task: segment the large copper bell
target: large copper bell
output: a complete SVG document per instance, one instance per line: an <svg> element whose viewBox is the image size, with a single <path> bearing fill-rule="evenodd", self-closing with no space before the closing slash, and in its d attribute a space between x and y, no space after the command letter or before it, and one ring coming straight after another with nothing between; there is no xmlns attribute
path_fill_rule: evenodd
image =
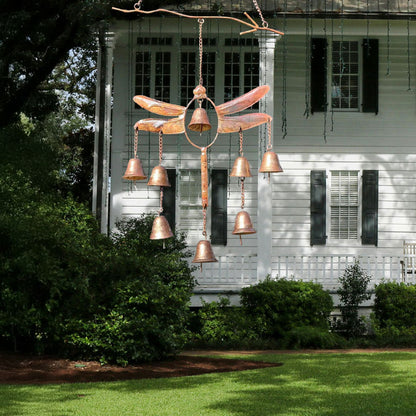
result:
<svg viewBox="0 0 416 416"><path fill-rule="evenodd" d="M211 125L209 121L207 113L205 109L199 107L195 109L192 116L191 121L188 126L189 129L200 133L211 129Z"/></svg>
<svg viewBox="0 0 416 416"><path fill-rule="evenodd" d="M168 177L166 169L162 166L158 165L153 168L152 172L147 185L150 186L158 186L169 187L171 186Z"/></svg>
<svg viewBox="0 0 416 416"><path fill-rule="evenodd" d="M168 222L165 216L160 215L160 216L155 217L152 227L150 238L152 240L166 239L174 236L173 235L173 234L170 227Z"/></svg>
<svg viewBox="0 0 416 416"><path fill-rule="evenodd" d="M142 180L147 179L147 177L144 172L142 166L140 159L136 158L131 158L128 163L123 179L134 180Z"/></svg>
<svg viewBox="0 0 416 416"><path fill-rule="evenodd" d="M250 169L250 165L248 161L244 156L240 156L235 160L230 176L233 177L252 177L252 175Z"/></svg>
<svg viewBox="0 0 416 416"><path fill-rule="evenodd" d="M276 153L270 150L264 153L261 165L259 171L259 172L264 173L272 173L283 172L283 170L279 162L279 161L278 157Z"/></svg>
<svg viewBox="0 0 416 416"><path fill-rule="evenodd" d="M198 242L196 249L195 256L192 262L193 263L201 263L201 267L203 263L218 262L214 255L210 242L207 240L202 240Z"/></svg>
<svg viewBox="0 0 416 416"><path fill-rule="evenodd" d="M245 211L243 210L239 212L238 213L236 217L234 229L232 233L232 234L236 235L240 235L240 239L242 235L248 234L252 234L256 233L256 231L253 226L249 214Z"/></svg>

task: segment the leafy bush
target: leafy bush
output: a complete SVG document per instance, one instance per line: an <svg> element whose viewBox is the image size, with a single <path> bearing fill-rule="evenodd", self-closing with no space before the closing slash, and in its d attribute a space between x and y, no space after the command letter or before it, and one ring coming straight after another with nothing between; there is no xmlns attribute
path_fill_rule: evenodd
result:
<svg viewBox="0 0 416 416"><path fill-rule="evenodd" d="M379 328L386 328L393 327L400 329L416 327L416 285L409 285L402 283L387 282L377 285L375 291L375 299L373 312L376 323Z"/></svg>
<svg viewBox="0 0 416 416"><path fill-rule="evenodd" d="M309 282L287 280L283 279L273 280L268 277L263 281L255 285L242 289L241 294L241 303L247 316L252 320L254 329L260 337L269 338L271 337L276 338L282 337L285 333L296 327L305 326L313 326L328 329L328 324L329 316L333 308L333 304L332 299L328 292L324 291L321 285Z"/></svg>
<svg viewBox="0 0 416 416"><path fill-rule="evenodd" d="M358 337L364 334L366 327L364 321L359 315L359 305L364 301L370 299L370 294L366 291L371 278L361 267L358 260L355 260L354 264L346 268L344 273L339 279L340 285L341 285L337 292L339 294L341 303L339 306L342 318L336 325L336 329L340 331L346 336L351 338Z"/></svg>
<svg viewBox="0 0 416 416"><path fill-rule="evenodd" d="M288 333L285 334L282 344L285 348L293 348L297 349L304 348L318 348L322 349L339 348L345 347L346 343L345 339L340 336L325 329L317 327L306 326L302 326L291 329Z"/></svg>
<svg viewBox="0 0 416 416"><path fill-rule="evenodd" d="M186 259L190 254L186 249L184 236L178 233L175 237L166 241L164 249L162 242L149 240L153 217L144 215L138 218L124 221L118 224L118 232L112 236L115 246L115 253L106 280L112 291L103 289L104 307L89 320L72 321L68 323L67 345L72 354L81 355L86 358L121 364L159 359L178 352L188 339L187 325L189 318L189 301L194 283L194 279Z"/></svg>
<svg viewBox="0 0 416 416"><path fill-rule="evenodd" d="M61 338L60 327L62 319L85 314L93 304L89 293L90 281L101 274L103 259L108 246L108 240L100 234L95 221L84 206L76 203L70 198L64 199L43 194L34 184L21 173L2 166L0 170L0 296L0 332L3 342L17 348L25 348L42 351L53 347Z"/></svg>
<svg viewBox="0 0 416 416"><path fill-rule="evenodd" d="M241 307L234 306L230 306L229 298L221 297L218 302L207 302L203 301L203 306L198 312L200 327L193 341L206 347L238 347L244 345L248 345L253 342L258 338L256 333L250 327L250 323Z"/></svg>

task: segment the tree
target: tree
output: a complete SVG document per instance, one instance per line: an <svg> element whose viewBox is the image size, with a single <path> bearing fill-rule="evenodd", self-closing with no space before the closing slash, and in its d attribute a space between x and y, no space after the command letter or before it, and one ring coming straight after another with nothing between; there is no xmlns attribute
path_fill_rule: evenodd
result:
<svg viewBox="0 0 416 416"><path fill-rule="evenodd" d="M29 116L39 118L57 108L57 98L52 89L44 85L40 88L41 84L45 83L56 68L70 56L70 52L79 47L83 47L94 39L99 25L106 25L111 17L111 6L133 8L133 2L104 0L33 0L29 2L21 0L0 0L0 89L2 93L0 97L0 128L16 120L19 113L24 112ZM152 1L152 9L169 4L173 1L167 1Z"/></svg>

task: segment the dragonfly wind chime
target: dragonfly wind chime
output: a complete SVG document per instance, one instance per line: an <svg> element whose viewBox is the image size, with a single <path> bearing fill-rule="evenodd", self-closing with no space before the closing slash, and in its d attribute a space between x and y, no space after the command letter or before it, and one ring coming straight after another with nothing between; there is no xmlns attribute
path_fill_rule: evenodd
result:
<svg viewBox="0 0 416 416"><path fill-rule="evenodd" d="M147 180L140 161L137 156L138 136L140 130L159 134L159 165L153 168L147 185L160 187L159 209L158 214L154 221L150 238L155 240L171 238L173 234L166 218L163 214L163 187L170 186L166 169L161 165L163 154L163 135L184 134L188 142L194 147L200 150L201 190L203 229L202 233L203 237L198 243L193 263L201 263L217 262L210 243L207 238L206 223L208 203L208 165L207 152L216 141L220 133L239 133L239 157L235 160L230 176L240 178L241 192L241 211L237 213L233 234L241 236L256 233L248 213L244 209L245 200L244 183L246 177L251 177L250 165L243 153L243 131L267 123L268 127L268 145L260 167L259 172L268 174L282 171L277 155L272 151L271 136L271 125L272 117L264 113L250 113L242 115L232 115L250 107L264 97L269 90L269 85L259 86L237 98L217 106L207 95L206 89L203 85L202 69L203 51L202 30L205 19L231 19L252 28L239 34L244 34L262 30L270 31L282 35L283 33L270 28L264 19L256 0L252 0L263 22L261 27L245 12L251 23L246 22L232 17L220 16L191 16L169 10L161 9L149 11L141 10L141 0L134 5L134 10L113 9L128 13L133 12L148 14L159 12L165 12L180 16L199 20L199 83L193 91L193 97L186 106L177 105L161 101L142 95L138 95L133 98L134 102L142 108L165 118L149 118L140 120L134 124L134 157L129 160L123 179L132 180ZM212 128L206 111L203 107L204 103L210 103L215 111L217 119L217 131L210 143L205 146L199 146L190 138L185 125L186 116L192 105L196 103L188 129L202 134Z"/></svg>

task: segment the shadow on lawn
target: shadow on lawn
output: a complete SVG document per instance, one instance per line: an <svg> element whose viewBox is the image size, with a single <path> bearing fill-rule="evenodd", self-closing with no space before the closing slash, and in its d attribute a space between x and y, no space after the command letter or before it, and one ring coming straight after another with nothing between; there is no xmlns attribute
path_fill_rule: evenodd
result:
<svg viewBox="0 0 416 416"><path fill-rule="evenodd" d="M414 415L416 410L416 384L414 367L416 360L416 355L403 353L399 354L378 353L365 355L349 355L342 354L297 356L285 357L285 364L278 372L274 369L267 369L261 372L233 374L233 381L246 387L237 391L226 400L219 401L210 406L210 410L216 410L222 414L252 416L304 415L341 416L372 415L370 416Z"/></svg>
<svg viewBox="0 0 416 416"><path fill-rule="evenodd" d="M31 415L36 415L35 408L48 409L48 404L59 402L74 405L73 401L80 400L99 391L105 396L106 392L139 393L170 391L177 395L187 395L186 390L198 389L199 394L208 394L216 389L215 385L228 380L231 387L219 398L214 395L205 406L206 414L225 414L231 416L310 416L314 415L325 416L401 416L414 415L416 407L416 354L408 353L341 354L265 355L255 357L265 361L283 362L284 366L257 370L162 379L149 379L112 382L33 386L0 386L0 416L26 414L19 411L20 406L33 409ZM53 416L68 416L74 413L58 412ZM204 414L204 408L198 410Z"/></svg>

